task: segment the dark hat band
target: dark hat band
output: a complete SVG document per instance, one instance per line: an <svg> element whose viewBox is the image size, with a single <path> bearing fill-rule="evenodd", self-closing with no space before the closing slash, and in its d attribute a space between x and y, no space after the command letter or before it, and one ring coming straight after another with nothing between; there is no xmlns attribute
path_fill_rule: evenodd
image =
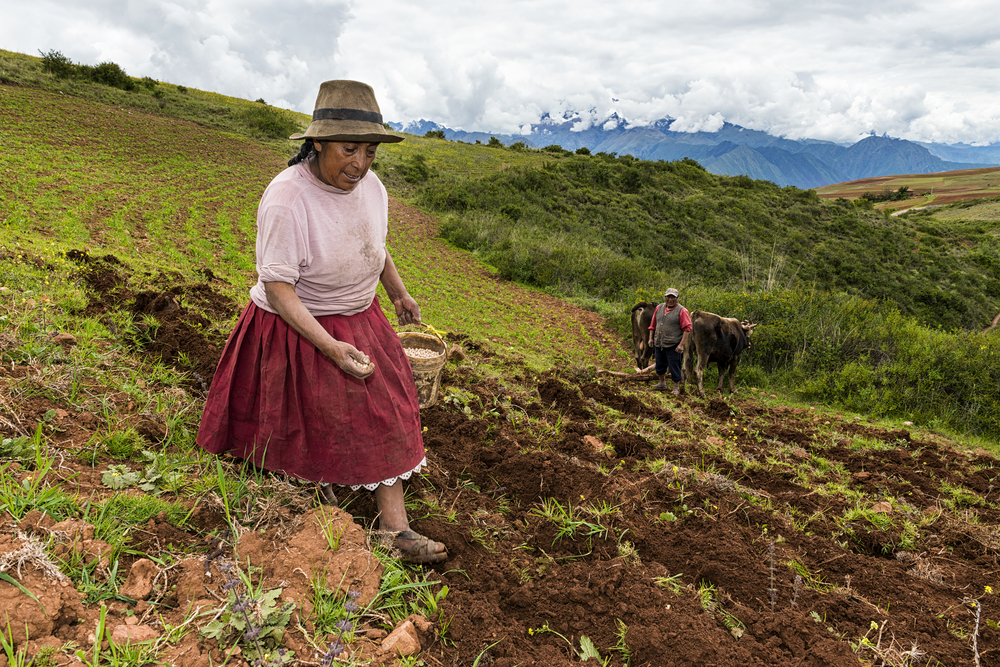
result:
<svg viewBox="0 0 1000 667"><path fill-rule="evenodd" d="M383 122L381 114L374 112L357 109L339 108L321 108L315 110L312 115L313 120L361 121L376 123L381 125Z"/></svg>

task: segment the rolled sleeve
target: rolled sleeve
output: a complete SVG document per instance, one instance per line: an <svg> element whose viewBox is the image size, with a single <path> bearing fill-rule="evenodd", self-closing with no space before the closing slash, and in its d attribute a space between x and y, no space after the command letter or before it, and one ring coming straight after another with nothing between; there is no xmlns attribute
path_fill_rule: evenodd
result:
<svg viewBox="0 0 1000 667"><path fill-rule="evenodd" d="M293 285L298 281L300 274L300 270L298 266L290 266L284 265L273 264L264 266L258 266L257 269L260 281L265 283L270 282L285 282Z"/></svg>
<svg viewBox="0 0 1000 667"><path fill-rule="evenodd" d="M304 267L308 266L309 260L308 240L304 234L302 225L297 224L296 216L290 207L282 206L269 206L259 212L258 221L257 254L257 271L261 282L282 282L296 284Z"/></svg>
<svg viewBox="0 0 1000 667"><path fill-rule="evenodd" d="M692 321L689 313L687 309L682 307L682 309L679 315L679 323L682 331L687 332L692 331Z"/></svg>

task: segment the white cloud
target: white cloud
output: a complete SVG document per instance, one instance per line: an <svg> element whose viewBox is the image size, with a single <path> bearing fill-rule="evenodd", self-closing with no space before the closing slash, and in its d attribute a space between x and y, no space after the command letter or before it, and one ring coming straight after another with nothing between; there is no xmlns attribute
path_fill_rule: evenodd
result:
<svg viewBox="0 0 1000 667"><path fill-rule="evenodd" d="M404 122L423 118L461 129L517 133L545 113L561 118L568 110L581 118L580 129L604 124L613 111L637 128L666 116L677 118L674 129L708 130L725 121L794 138L811 137L850 142L870 131L918 140L984 142L1000 138L1000 119L994 108L1000 80L1000 44L987 17L995 12L994 2L971 0L943 3L926 0L817 0L667 2L649 0L627 3L543 0L484 3L475 0L363 3L357 0L103 0L1 1L0 47L29 53L56 48L74 60L91 63L112 59L130 73L311 111L319 82L333 78L356 78L373 84L386 119Z"/></svg>

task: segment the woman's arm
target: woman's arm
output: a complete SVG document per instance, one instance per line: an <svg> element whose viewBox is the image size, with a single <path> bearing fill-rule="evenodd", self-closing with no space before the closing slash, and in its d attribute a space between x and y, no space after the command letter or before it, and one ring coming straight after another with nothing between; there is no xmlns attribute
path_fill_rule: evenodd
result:
<svg viewBox="0 0 1000 667"><path fill-rule="evenodd" d="M400 325L415 323L420 323L421 319L419 306L407 291L400 277L389 252L386 249L386 256L384 268L380 276L380 281L385 289L387 294L394 306Z"/></svg>
<svg viewBox="0 0 1000 667"><path fill-rule="evenodd" d="M319 323L303 304L295 292L292 284L284 282L265 282L264 287L268 303L287 324L312 343L324 354L330 358L346 373L358 378L365 378L374 371L374 365L367 356L348 343L334 339Z"/></svg>

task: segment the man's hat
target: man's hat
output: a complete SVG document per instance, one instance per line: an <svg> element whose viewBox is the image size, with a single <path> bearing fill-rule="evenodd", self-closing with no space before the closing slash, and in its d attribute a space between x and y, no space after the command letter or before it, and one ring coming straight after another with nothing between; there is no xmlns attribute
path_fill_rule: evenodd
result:
<svg viewBox="0 0 1000 667"><path fill-rule="evenodd" d="M679 295L678 290L674 288L668 288L665 293L665 297L671 296L678 297Z"/></svg>

